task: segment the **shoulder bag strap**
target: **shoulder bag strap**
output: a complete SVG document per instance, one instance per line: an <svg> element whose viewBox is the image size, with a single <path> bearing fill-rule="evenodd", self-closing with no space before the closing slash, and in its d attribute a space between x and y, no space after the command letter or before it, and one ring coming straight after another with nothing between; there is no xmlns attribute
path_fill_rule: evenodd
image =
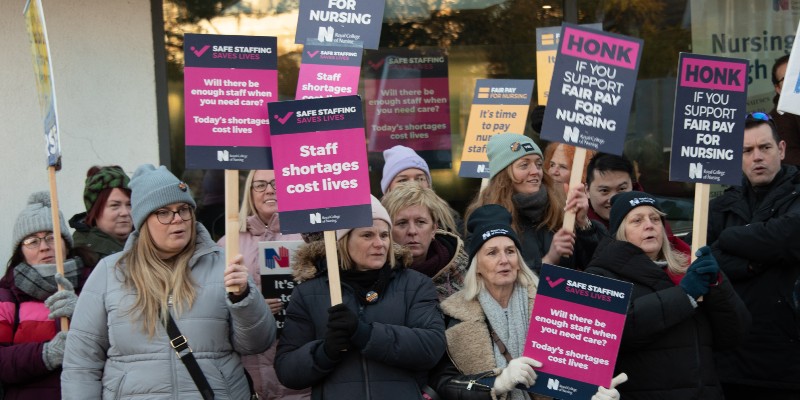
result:
<svg viewBox="0 0 800 400"><path fill-rule="evenodd" d="M167 314L166 328L170 339L170 344L186 367L195 384L200 392L204 400L214 400L214 393L205 377L196 360L190 347L189 347L187 338L183 336L173 319L169 310ZM182 351L185 354L181 355Z"/></svg>
<svg viewBox="0 0 800 400"><path fill-rule="evenodd" d="M492 327L487 318L486 317L485 321L489 330L490 335L493 341L498 348L499 351L510 364L512 357L506 347ZM525 392L529 398L533 399L537 398L533 394L529 392Z"/></svg>
<svg viewBox="0 0 800 400"><path fill-rule="evenodd" d="M485 321L487 325L490 335L493 341L498 348L499 352L503 355L507 362L509 362L512 360L512 356L509 353L506 347L492 327L487 317Z"/></svg>

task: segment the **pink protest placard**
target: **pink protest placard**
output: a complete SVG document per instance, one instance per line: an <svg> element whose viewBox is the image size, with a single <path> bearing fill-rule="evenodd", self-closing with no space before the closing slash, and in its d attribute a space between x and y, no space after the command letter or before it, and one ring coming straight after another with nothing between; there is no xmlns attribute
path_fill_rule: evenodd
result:
<svg viewBox="0 0 800 400"><path fill-rule="evenodd" d="M269 122L266 103L277 100L277 40L273 37L186 34L184 49L185 65L184 76L186 167L196 169L272 169L270 150Z"/></svg>
<svg viewBox="0 0 800 400"><path fill-rule="evenodd" d="M307 43L304 47L295 98L299 100L317 98L353 95L358 93L358 89L363 49L357 47L337 46Z"/></svg>
<svg viewBox="0 0 800 400"><path fill-rule="evenodd" d="M368 151L381 157L383 151L397 145L403 145L414 149L428 164L431 169L450 168L452 157L448 64L447 56L439 49L392 49L372 51L365 54L364 81L365 109L367 124Z"/></svg>
<svg viewBox="0 0 800 400"><path fill-rule="evenodd" d="M312 232L370 226L372 221L368 170L361 103L358 95L317 99L276 102L268 105L272 127L272 148L282 233Z"/></svg>
<svg viewBox="0 0 800 400"><path fill-rule="evenodd" d="M542 362L543 367L537 370L537 381L528 391L563 399L590 399L600 385L608 387L613 374L626 316L632 284L543 263L540 275L540 281L529 326L524 355Z"/></svg>

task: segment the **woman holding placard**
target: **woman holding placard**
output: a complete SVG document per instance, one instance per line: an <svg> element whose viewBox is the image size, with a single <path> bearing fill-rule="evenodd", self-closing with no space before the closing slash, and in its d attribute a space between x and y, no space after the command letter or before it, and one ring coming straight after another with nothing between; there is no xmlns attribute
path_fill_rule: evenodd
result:
<svg viewBox="0 0 800 400"><path fill-rule="evenodd" d="M7 400L16 399L61 400L60 381L61 369L67 332L59 330L58 317L72 318L78 297L75 289L80 290L93 268L94 256L86 247L74 247L73 239L68 230L62 230L59 238L53 232L52 207L49 192L43 191L31 194L26 206L18 216L13 228L12 241L13 253L7 264L6 272L0 281L0 378ZM63 275L57 273L56 247L59 243L64 250ZM66 228L64 216L58 211L61 228ZM57 290L60 284L64 290Z"/></svg>
<svg viewBox="0 0 800 400"><path fill-rule="evenodd" d="M534 369L542 366L542 362L522 356L528 331L530 317L539 280L526 265L519 251L519 240L511 225L511 214L500 205L490 204L475 209L467 225L473 234L469 243L470 264L463 289L442 302L441 307L446 316L447 324L446 334L448 351L431 373L430 384L443 399L499 399L520 400L530 398L523 389L533 385L537 377ZM599 388L596 399L618 399L620 394L614 389ZM625 379L621 377L615 384Z"/></svg>
<svg viewBox="0 0 800 400"><path fill-rule="evenodd" d="M542 151L528 136L510 133L493 135L486 146L489 160L490 178L488 185L475 198L467 211L467 222L475 209L486 204L498 204L506 208L512 215L511 225L520 238L522 258L528 266L538 272L542 262L580 270L588 264L600 239L606 230L588 219L588 198L582 185L571 189L565 201L563 191L557 188L550 177L543 170ZM576 212L576 233L562 228L565 210Z"/></svg>
<svg viewBox="0 0 800 400"><path fill-rule="evenodd" d="M244 263L254 280L260 294L261 292L261 280L259 260L259 242L268 241L280 241L303 240L300 234L281 234L279 223L274 170L251 170L246 179L244 187L244 194L239 214L240 227L239 236L239 249L244 258ZM252 378L255 391L259 394L260 399L268 400L272 399L295 400L310 398L310 390L296 391L282 386L277 378L274 368L274 363L277 341L265 353L242 356L242 363ZM276 298L264 299L274 316L283 310L281 299ZM217 243L224 248L226 238L222 237Z"/></svg>
<svg viewBox="0 0 800 400"><path fill-rule="evenodd" d="M136 229L123 251L103 259L89 278L78 301L64 356L62 383L63 399L140 398L177 399L182 398L248 399L251 393L239 355L264 352L275 339L275 322L238 255L227 266L221 248L213 242L207 230L195 220L195 203L186 183L180 181L165 168L146 164L139 167L131 180L133 222ZM234 292L226 293L226 287L236 288Z"/></svg>
<svg viewBox="0 0 800 400"><path fill-rule="evenodd" d="M736 346L746 333L750 322L750 315L707 246L699 250L695 261L690 264L686 256L670 247L664 228L664 215L655 198L646 193L634 191L621 193L613 197L610 215L610 229L613 238L603 240L586 272L634 283L616 366L617 371L626 370L631 380L621 388L624 399L724 399L715 369L712 351Z"/></svg>
<svg viewBox="0 0 800 400"><path fill-rule="evenodd" d="M435 365L445 350L444 325L438 306L436 290L430 279L418 272L406 268L410 262L410 255L391 241L391 218L377 198L371 197L371 204L373 225L369 227L339 230L336 235L342 285L342 303L331 307L324 242L313 242L299 248L293 261L293 274L300 284L295 287L286 315L286 321L276 357L276 371L281 382L288 387L298 389L312 387L312 399L420 399L429 369Z"/></svg>

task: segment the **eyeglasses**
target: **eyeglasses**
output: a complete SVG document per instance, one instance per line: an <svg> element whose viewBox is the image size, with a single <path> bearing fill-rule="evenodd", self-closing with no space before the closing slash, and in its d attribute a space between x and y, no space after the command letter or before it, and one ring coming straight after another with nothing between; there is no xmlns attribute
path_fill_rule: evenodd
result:
<svg viewBox="0 0 800 400"><path fill-rule="evenodd" d="M779 79L776 84L776 85L781 86L783 81L784 81L785 77L780 79Z"/></svg>
<svg viewBox="0 0 800 400"><path fill-rule="evenodd" d="M769 114L768 114L761 112L754 112L747 114L747 115L746 119L757 120L768 122L772 122L772 119Z"/></svg>
<svg viewBox="0 0 800 400"><path fill-rule="evenodd" d="M269 181L259 180L253 181L252 184L251 189L254 191L258 192L262 192L266 190L267 186L267 185L271 186L273 190L276 190L276 183L274 179L273 179Z"/></svg>
<svg viewBox="0 0 800 400"><path fill-rule="evenodd" d="M50 233L42 237L36 236L31 236L26 238L22 241L22 245L30 249L35 249L39 247L43 240L47 245L52 245L55 240L54 234Z"/></svg>
<svg viewBox="0 0 800 400"><path fill-rule="evenodd" d="M157 218L159 222L165 225L168 225L172 223L176 214L184 221L188 221L192 219L192 210L190 206L180 207L177 211L167 210L169 209L159 209L153 213Z"/></svg>

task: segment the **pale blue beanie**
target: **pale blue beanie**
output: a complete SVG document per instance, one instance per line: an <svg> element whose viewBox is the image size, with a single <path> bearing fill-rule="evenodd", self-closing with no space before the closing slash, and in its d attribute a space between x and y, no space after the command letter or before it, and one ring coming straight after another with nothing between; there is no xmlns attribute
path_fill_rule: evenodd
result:
<svg viewBox="0 0 800 400"><path fill-rule="evenodd" d="M129 185L132 192L131 197L131 212L135 229L138 231L148 216L159 208L175 203L186 203L196 209L196 203L191 194L188 185L177 178L164 166L155 167L151 164L143 164L136 169Z"/></svg>
<svg viewBox="0 0 800 400"><path fill-rule="evenodd" d="M432 180L429 167L426 161L422 158L412 149L407 146L397 145L389 149L384 150L383 154L385 161L381 183L382 193L386 193L394 177L406 169L415 168L421 170L426 174L429 184L432 185Z"/></svg>

